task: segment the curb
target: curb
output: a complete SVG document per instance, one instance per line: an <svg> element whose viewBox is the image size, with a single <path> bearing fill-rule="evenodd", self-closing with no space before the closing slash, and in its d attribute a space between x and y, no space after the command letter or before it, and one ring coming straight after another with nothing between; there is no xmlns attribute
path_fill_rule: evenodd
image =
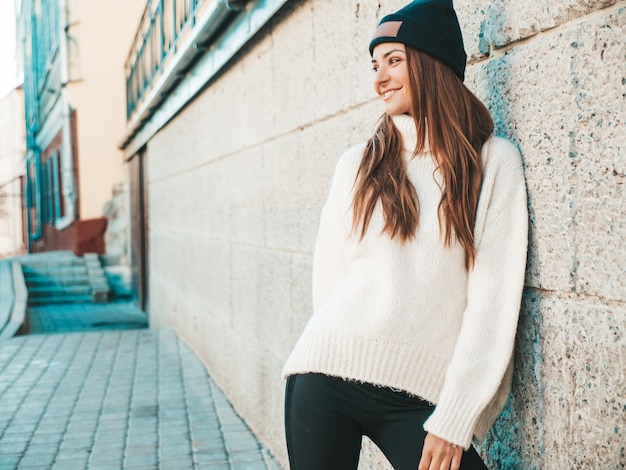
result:
<svg viewBox="0 0 626 470"><path fill-rule="evenodd" d="M0 341L11 338L26 328L26 311L28 300L28 293L23 274L21 263L16 260L12 260L5 263L0 264L0 276L2 287L0 287L0 321Z"/></svg>

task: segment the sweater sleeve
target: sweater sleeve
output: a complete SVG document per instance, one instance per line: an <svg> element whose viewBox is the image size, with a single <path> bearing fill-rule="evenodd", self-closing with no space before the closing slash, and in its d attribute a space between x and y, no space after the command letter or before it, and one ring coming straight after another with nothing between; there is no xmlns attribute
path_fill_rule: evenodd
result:
<svg viewBox="0 0 626 470"><path fill-rule="evenodd" d="M313 265L313 311L317 312L319 308L331 295L338 282L347 273L347 266L345 260L345 243L351 232L351 202L352 191L355 175L355 162L363 151L363 146L357 146L343 154L336 166L329 194L323 207L316 241Z"/></svg>
<svg viewBox="0 0 626 470"><path fill-rule="evenodd" d="M494 398L503 382L513 351L522 294L526 261L528 233L528 215L526 189L521 158L516 148L509 142L500 139L490 142L491 147L478 209L475 234L477 251L476 262L468 275L467 302L458 339L446 372L444 384L434 411L424 425L426 431L464 448L469 448L481 414Z"/></svg>

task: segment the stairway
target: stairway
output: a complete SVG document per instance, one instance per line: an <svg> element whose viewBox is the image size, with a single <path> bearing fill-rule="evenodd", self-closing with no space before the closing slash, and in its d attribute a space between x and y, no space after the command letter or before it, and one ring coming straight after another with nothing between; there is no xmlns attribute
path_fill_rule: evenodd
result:
<svg viewBox="0 0 626 470"><path fill-rule="evenodd" d="M81 257L77 257L70 251L55 251L28 255L20 258L28 292L29 305L38 305L56 303L65 303L106 302L109 298L109 286L98 256L94 254L86 254Z"/></svg>

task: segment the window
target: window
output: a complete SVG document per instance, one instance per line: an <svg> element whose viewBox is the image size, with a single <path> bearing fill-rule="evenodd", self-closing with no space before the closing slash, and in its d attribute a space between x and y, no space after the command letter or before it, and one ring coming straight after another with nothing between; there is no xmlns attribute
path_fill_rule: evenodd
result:
<svg viewBox="0 0 626 470"><path fill-rule="evenodd" d="M38 167L37 162L40 157L36 154L32 154L28 157L28 185L27 200L28 214L30 229L30 236L34 239L41 237L41 227L40 223L41 211L41 198L39 197L41 189L41 175L37 172Z"/></svg>
<svg viewBox="0 0 626 470"><path fill-rule="evenodd" d="M59 151L54 151L51 156L46 159L42 166L42 176L41 180L42 186L41 192L42 200L42 219L45 224L53 224L62 217L63 211L61 193L61 177L59 161Z"/></svg>

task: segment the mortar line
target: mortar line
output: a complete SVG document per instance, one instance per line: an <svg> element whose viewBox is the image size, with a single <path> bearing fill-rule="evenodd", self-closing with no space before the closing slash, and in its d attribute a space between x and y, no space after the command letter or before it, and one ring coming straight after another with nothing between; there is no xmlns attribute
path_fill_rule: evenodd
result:
<svg viewBox="0 0 626 470"><path fill-rule="evenodd" d="M4 363L3 367L0 371L0 376L5 374L5 372L10 365L15 364L13 359L19 355L24 348L27 340L19 341L19 348L13 351L10 358ZM5 390L0 390L0 401L8 389L10 390L16 379L14 379L3 389ZM24 364L28 364L31 362L30 360L36 352L33 352L30 359L28 361L24 361ZM0 343L0 348L7 345ZM2 433L0 433L0 438L2 437Z"/></svg>
<svg viewBox="0 0 626 470"><path fill-rule="evenodd" d="M87 372L78 392L67 420L57 446L57 452L55 456L55 462L58 455L59 455L61 445L67 432L68 427L75 412L78 404L83 393L89 376L93 368L94 358L100 350L102 342L102 335L99 336L96 347L93 348L90 360L88 362ZM85 341L85 336L83 335L81 339L81 342L75 351L79 352ZM72 356L76 358L76 353ZM93 442L93 435L92 437L92 444ZM53 395L57 392L55 391Z"/></svg>
<svg viewBox="0 0 626 470"><path fill-rule="evenodd" d="M197 237L205 240L224 243L231 245L235 245L252 248L259 248L268 251L288 254L312 256L312 251L302 251L278 247L261 245L254 243L219 237L203 236L204 237ZM174 235L178 238L183 238L188 239L188 236L193 235L201 234L201 232L192 233L181 231L170 230L166 231L161 231L157 233L163 234Z"/></svg>
<svg viewBox="0 0 626 470"><path fill-rule="evenodd" d="M490 45L489 52L484 56L477 57L468 61L466 65L472 65L489 62L492 60L498 59L506 55L515 47L519 45L525 45L537 39L547 35L552 35L570 26L576 27L589 22L600 16L604 16L607 12L611 13L617 11L626 6L626 0L618 0L615 4L606 6L592 11L573 19L554 26L548 27L530 36L513 40L505 45L501 46Z"/></svg>
<svg viewBox="0 0 626 470"><path fill-rule="evenodd" d="M127 455L130 433L131 418L135 395L135 389L137 381L137 374L139 355L141 333L137 333L133 336L135 337L134 347L131 349L134 355L131 386L129 392L129 400L127 412L126 423L122 453L122 468L124 469L128 468L127 465L128 455Z"/></svg>
<svg viewBox="0 0 626 470"><path fill-rule="evenodd" d="M92 450L95 449L98 432L101 426L104 407L111 387L112 377L117 361L119 355L121 335L117 332L115 346L115 353L112 359L107 376L106 384L102 399L101 405L99 411L96 421L96 428L94 429ZM87 462L87 469L92 468L93 452L91 452ZM103 343L105 334L101 334Z"/></svg>
<svg viewBox="0 0 626 470"><path fill-rule="evenodd" d="M377 96L372 98L361 103L350 105L335 112L326 115L318 119L291 128L285 131L254 143L225 153L216 157L181 170L169 173L167 175L152 179L147 183L151 184L158 183L176 177L191 173L206 166L223 161L238 154L247 152L257 147L262 147L268 144L302 131L327 122L350 113L366 107L380 100ZM348 150L348 146L343 150Z"/></svg>
<svg viewBox="0 0 626 470"><path fill-rule="evenodd" d="M548 289L530 286L525 286L524 289L525 293L529 294L533 294L543 299L550 300L573 301L599 307L613 307L626 310L626 301L615 299L610 299L597 295Z"/></svg>
<svg viewBox="0 0 626 470"><path fill-rule="evenodd" d="M189 446L194 470L199 468L196 454L194 450L194 436L191 424L190 413L190 404L188 398L187 387L188 385L187 380L188 378L185 373L185 369L186 371L184 356L182 353L181 343L177 335L175 335L178 360L180 367L180 375L183 388L183 400L185 404L185 415L187 426L187 433L189 442Z"/></svg>

